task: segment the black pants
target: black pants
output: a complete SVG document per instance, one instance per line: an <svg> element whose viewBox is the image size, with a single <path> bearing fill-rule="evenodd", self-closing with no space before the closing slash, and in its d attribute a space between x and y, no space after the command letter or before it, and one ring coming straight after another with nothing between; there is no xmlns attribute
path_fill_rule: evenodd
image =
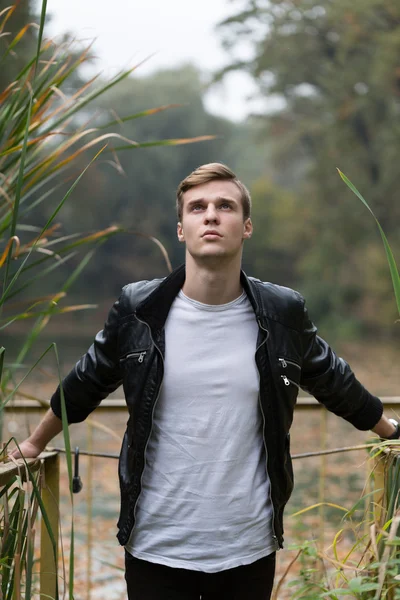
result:
<svg viewBox="0 0 400 600"><path fill-rule="evenodd" d="M166 566L138 559L125 551L126 580L129 600L201 600L263 600L270 600L275 572L275 553L246 566L241 566L214 573L209 573Z"/></svg>

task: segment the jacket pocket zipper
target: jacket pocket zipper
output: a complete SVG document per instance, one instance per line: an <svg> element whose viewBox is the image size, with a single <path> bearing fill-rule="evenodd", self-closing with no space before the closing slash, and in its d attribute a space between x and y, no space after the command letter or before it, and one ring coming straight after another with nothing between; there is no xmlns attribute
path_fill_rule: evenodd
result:
<svg viewBox="0 0 400 600"><path fill-rule="evenodd" d="M299 389L300 389L300 386L296 383L291 380L285 375L281 375L281 379L282 378L285 385L285 386L289 386L291 384L295 386Z"/></svg>
<svg viewBox="0 0 400 600"><path fill-rule="evenodd" d="M290 360L283 358L278 358L279 361L283 369L286 369L288 365L289 364L297 368L297 369L301 369L300 365ZM285 386L290 386L290 384L295 385L299 390L300 386L285 375L281 375L281 377Z"/></svg>
<svg viewBox="0 0 400 600"><path fill-rule="evenodd" d="M130 358L136 358L138 359L138 363L142 363L147 352L148 351L140 351L136 352L130 353L121 358L120 361L121 362L128 360Z"/></svg>
<svg viewBox="0 0 400 600"><path fill-rule="evenodd" d="M288 363L289 364L299 369L301 368L300 365L294 362L284 358L280 358L278 359L281 364L282 368L287 368Z"/></svg>

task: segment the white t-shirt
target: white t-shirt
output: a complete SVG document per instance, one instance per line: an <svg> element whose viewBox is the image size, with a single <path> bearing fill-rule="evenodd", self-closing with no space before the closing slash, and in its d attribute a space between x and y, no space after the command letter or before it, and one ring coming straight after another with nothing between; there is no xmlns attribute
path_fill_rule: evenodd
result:
<svg viewBox="0 0 400 600"><path fill-rule="evenodd" d="M275 551L277 546L272 537L271 524L272 510L270 498L270 485L266 470L266 457L262 434L263 421L259 403L259 377L255 362L255 355L258 330L254 312L245 293L232 302L221 305L208 305L190 299L181 291L173 302L165 326L166 344L165 367L163 383L154 411L153 426L146 451L146 463L142 479L142 489L136 508L136 521L126 548L134 557L168 566L208 572L215 572L251 563Z"/></svg>

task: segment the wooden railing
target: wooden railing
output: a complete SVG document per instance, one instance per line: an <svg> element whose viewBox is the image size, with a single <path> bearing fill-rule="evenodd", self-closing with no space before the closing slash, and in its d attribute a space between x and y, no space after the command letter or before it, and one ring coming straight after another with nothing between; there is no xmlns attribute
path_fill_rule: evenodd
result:
<svg viewBox="0 0 400 600"><path fill-rule="evenodd" d="M59 453L62 449L43 453L36 459L28 459L29 466L32 472L42 469L43 473L41 489L42 500L57 544L60 524L59 505ZM42 518L41 529L40 556L40 591L41 597L55 597L57 571L54 559L53 547L45 525ZM378 459L374 470L375 474L375 489L381 489L388 486L388 473L394 470L400 471L400 446L398 450L388 451L383 458ZM364 445L350 447L325 449L315 452L307 452L293 456L294 460L311 456L321 456L320 475L324 477L325 461L326 455L341 452L348 452L367 447ZM9 462L0 464L0 488L7 484L14 475L19 474L24 477L23 460L18 460L19 465ZM34 401L28 400L15 401L8 409L16 413L43 410L43 406ZM373 500L375 508L375 519L378 526L381 521L388 507L382 499L386 497L378 491ZM114 412L127 410L125 400L104 400L97 410ZM296 411L310 410L315 411L322 407L314 398L303 397L298 400ZM384 397L382 400L387 414L392 408L398 415L400 412L400 397ZM117 454L81 451L81 454L105 458L118 459ZM87 598L90 598L90 577L88 575ZM88 530L88 542L90 546L92 536ZM321 413L321 422L324 417L325 411ZM92 486L90 480L84 485ZM322 490L320 500L324 500ZM90 557L90 547L87 553Z"/></svg>
<svg viewBox="0 0 400 600"><path fill-rule="evenodd" d="M41 523L40 548L40 597L45 598L55 598L57 586L57 562L59 522L59 497L60 493L59 480L59 452L43 452L37 459L27 459L26 462L32 474L40 470L39 487L43 504L55 541L57 551L55 556L53 546L43 517ZM10 462L0 463L0 489L4 488L15 476L19 476L22 481L26 481L27 471L23 459Z"/></svg>

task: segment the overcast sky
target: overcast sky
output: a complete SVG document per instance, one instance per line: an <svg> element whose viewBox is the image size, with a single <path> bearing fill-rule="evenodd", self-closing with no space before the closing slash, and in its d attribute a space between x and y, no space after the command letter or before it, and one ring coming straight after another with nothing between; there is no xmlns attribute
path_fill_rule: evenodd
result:
<svg viewBox="0 0 400 600"><path fill-rule="evenodd" d="M190 61L205 71L213 71L227 63L230 59L221 47L215 27L218 22L240 9L243 0L108 0L48 0L48 12L53 16L46 25L45 35L57 36L68 30L79 39L88 41L95 39L94 52L99 58L96 68L111 76L116 70L136 64L141 60L154 54L139 70L138 74L147 74L162 67L172 67ZM206 104L209 110L236 120L243 118L252 107L247 98L255 89L248 75L230 75L226 82L208 94Z"/></svg>

